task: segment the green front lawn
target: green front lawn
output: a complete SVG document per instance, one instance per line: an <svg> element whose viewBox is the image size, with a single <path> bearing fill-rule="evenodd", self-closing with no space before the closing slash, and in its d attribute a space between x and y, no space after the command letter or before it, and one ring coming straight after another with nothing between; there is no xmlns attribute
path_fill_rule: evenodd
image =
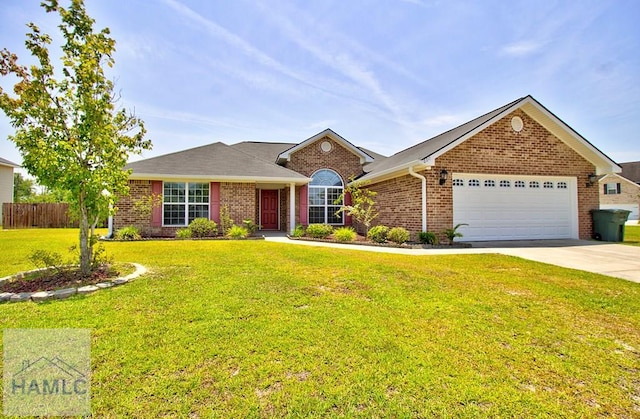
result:
<svg viewBox="0 0 640 419"><path fill-rule="evenodd" d="M498 255L404 256L279 244L260 241L162 241L106 244L108 251L120 261L135 261L150 267L152 273L124 286L55 302L1 304L0 325L4 328L35 328L72 327L92 329L92 406L95 417L408 417L632 417L640 415L640 284ZM32 267L25 258L30 249L48 247L62 250L74 241L76 230L0 231L1 276Z"/></svg>
<svg viewBox="0 0 640 419"><path fill-rule="evenodd" d="M636 246L640 246L640 225L636 226L632 225L626 225L624 235L624 244L627 244Z"/></svg>

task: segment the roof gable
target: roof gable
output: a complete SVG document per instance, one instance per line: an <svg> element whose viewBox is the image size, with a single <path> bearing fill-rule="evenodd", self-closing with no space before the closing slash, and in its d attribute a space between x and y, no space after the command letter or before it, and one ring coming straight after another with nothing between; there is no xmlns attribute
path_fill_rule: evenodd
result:
<svg viewBox="0 0 640 419"><path fill-rule="evenodd" d="M278 155L276 160L278 164L284 164L285 162L290 160L292 154L326 137L328 137L338 143L351 152L360 158L360 163L363 164L374 162L374 158L364 151L351 143L330 129L327 129L284 151Z"/></svg>
<svg viewBox="0 0 640 419"><path fill-rule="evenodd" d="M617 164L542 105L531 96L526 96L494 110L437 136L404 150L388 158L372 164L364 169L369 173L361 179L374 179L384 176L388 176L392 173L404 171L416 165L429 166L435 165L435 159L451 150L514 111L520 109L571 148L595 166L598 174L613 172L619 172L621 169Z"/></svg>
<svg viewBox="0 0 640 419"><path fill-rule="evenodd" d="M636 183L621 175L616 173L610 173L603 176L599 179L599 183L600 185L608 183L612 180L621 183L625 183L631 186L640 190L640 184Z"/></svg>

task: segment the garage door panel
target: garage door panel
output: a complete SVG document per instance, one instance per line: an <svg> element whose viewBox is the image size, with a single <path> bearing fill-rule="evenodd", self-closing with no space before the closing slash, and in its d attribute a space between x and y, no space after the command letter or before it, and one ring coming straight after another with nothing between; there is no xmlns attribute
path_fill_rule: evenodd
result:
<svg viewBox="0 0 640 419"><path fill-rule="evenodd" d="M453 192L454 210L454 224L463 223L470 224L459 229L465 241L570 238L577 238L577 218L575 207L577 206L576 183L575 178L559 177L520 177L497 175L482 175L454 174L454 188ZM485 186L485 180L493 181L494 186ZM538 188L529 187L537 182Z"/></svg>

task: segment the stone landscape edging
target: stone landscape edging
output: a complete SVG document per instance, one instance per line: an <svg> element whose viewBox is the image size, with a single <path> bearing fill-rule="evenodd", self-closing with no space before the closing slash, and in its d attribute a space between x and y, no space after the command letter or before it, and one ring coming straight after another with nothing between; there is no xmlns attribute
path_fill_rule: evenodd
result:
<svg viewBox="0 0 640 419"><path fill-rule="evenodd" d="M31 301L38 302L55 299L64 299L76 294L86 295L102 289L124 284L129 282L148 272L147 268L140 264L131 262L135 268L134 272L126 276L100 282L94 285L89 285L73 288L73 287L52 291L42 291L19 293L12 293L8 292L0 293L0 302L14 302ZM20 279L28 274L46 270L49 268L43 268L24 272L2 278L0 278L0 283L13 279Z"/></svg>

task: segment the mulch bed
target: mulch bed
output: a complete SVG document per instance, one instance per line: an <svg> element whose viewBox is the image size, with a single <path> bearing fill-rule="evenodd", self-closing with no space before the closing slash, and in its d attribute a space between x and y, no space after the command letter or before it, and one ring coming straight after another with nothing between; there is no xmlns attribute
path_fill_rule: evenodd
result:
<svg viewBox="0 0 640 419"><path fill-rule="evenodd" d="M87 285L93 285L111 278L119 277L119 273L110 266L103 266L94 271L87 277L83 277L79 269L75 268L43 271L38 274L30 274L25 278L15 278L0 283L0 292L21 293L43 291L51 291L64 288L81 287ZM31 275L38 275L34 277Z"/></svg>

